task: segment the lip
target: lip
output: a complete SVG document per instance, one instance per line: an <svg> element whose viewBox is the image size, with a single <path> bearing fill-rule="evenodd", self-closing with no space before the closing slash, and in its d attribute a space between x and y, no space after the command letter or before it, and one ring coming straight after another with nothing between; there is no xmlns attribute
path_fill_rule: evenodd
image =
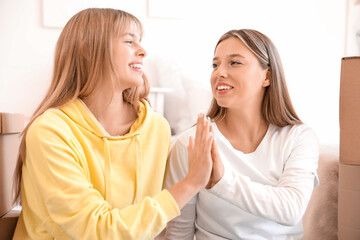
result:
<svg viewBox="0 0 360 240"><path fill-rule="evenodd" d="M132 62L127 65L131 68L131 70L138 72L143 73L143 62L141 61L134 61L136 62ZM140 68L134 68L130 66L133 65L141 65Z"/></svg>
<svg viewBox="0 0 360 240"><path fill-rule="evenodd" d="M220 95L225 94L231 91L234 87L232 85L222 82L221 82L217 84L215 89L218 94ZM227 89L218 89L219 87L223 87L221 86L226 87L231 87Z"/></svg>

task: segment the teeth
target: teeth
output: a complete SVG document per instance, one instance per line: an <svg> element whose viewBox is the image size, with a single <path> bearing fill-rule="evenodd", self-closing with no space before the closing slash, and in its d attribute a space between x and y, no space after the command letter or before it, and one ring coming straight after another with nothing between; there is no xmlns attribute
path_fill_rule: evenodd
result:
<svg viewBox="0 0 360 240"><path fill-rule="evenodd" d="M131 68L142 69L142 64L131 64L130 66Z"/></svg>
<svg viewBox="0 0 360 240"><path fill-rule="evenodd" d="M221 85L217 87L217 90L225 90L233 88L231 86Z"/></svg>

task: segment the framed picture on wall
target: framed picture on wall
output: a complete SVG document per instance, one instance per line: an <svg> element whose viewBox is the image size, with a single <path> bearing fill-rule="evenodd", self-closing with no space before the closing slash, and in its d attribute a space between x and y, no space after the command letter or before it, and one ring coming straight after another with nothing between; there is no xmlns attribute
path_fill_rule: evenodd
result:
<svg viewBox="0 0 360 240"><path fill-rule="evenodd" d="M360 56L360 0L347 0L347 8L346 21L345 48L345 55L348 56Z"/></svg>

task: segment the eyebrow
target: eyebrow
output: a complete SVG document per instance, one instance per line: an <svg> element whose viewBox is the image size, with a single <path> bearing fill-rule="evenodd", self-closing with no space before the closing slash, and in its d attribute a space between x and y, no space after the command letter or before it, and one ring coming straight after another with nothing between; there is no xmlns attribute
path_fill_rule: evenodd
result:
<svg viewBox="0 0 360 240"><path fill-rule="evenodd" d="M140 42L141 40L141 39L139 35L134 33L124 33L122 36L122 37L127 36L129 36L133 38L138 38Z"/></svg>
<svg viewBox="0 0 360 240"><path fill-rule="evenodd" d="M243 55L239 54L231 54L226 57L230 58L235 57L245 58ZM213 60L213 61L218 60L218 57L214 57Z"/></svg>

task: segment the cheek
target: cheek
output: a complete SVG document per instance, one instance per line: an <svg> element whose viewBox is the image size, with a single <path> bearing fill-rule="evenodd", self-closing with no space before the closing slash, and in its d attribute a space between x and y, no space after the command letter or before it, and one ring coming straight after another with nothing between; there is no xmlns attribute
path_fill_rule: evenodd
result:
<svg viewBox="0 0 360 240"><path fill-rule="evenodd" d="M212 72L210 79L210 83L212 88L214 88L216 83L216 78Z"/></svg>

